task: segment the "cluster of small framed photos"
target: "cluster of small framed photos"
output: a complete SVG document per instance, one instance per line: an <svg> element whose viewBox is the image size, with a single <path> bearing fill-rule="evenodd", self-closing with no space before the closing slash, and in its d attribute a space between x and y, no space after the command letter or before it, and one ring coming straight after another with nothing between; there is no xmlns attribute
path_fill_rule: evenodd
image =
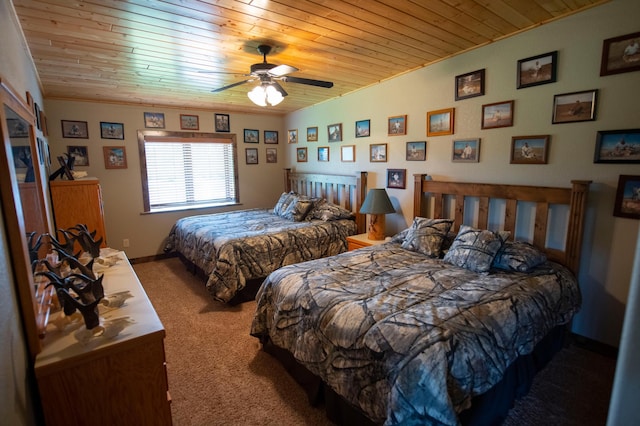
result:
<svg viewBox="0 0 640 426"><path fill-rule="evenodd" d="M165 129L165 117L164 113L158 112L144 112L144 124L145 128ZM200 130L199 121L199 116L194 114L180 114L180 130ZM214 113L214 126L216 132L230 132L230 118L229 114Z"/></svg>
<svg viewBox="0 0 640 426"><path fill-rule="evenodd" d="M595 120L598 89L554 95L553 104L552 124L568 123ZM517 62L517 89L521 89L555 82L557 78L557 64L558 52L555 51L522 59ZM528 136L513 136L511 141L510 164L547 164L550 135L530 135ZM514 126L514 100L506 100L482 105L481 126L483 130ZM455 100L457 101L484 95L486 70L483 69L460 75L455 77ZM427 136L435 136L454 133L454 110L450 109L431 112L427 114ZM453 141L452 162L479 161L480 139Z"/></svg>
<svg viewBox="0 0 640 426"><path fill-rule="evenodd" d="M85 121L61 120L62 138L89 139L88 123ZM102 139L115 139L124 140L124 126L122 123L100 122L100 134Z"/></svg>
<svg viewBox="0 0 640 426"><path fill-rule="evenodd" d="M598 132L594 159L595 163L640 163L640 132L636 129ZM607 75L640 70L640 32L604 40L600 75ZM599 89L591 89L554 95L552 109L552 124L572 123L596 120L596 111ZM517 61L517 90L557 82L558 50L525 58ZM550 135L528 135L511 137L510 164L547 164L550 139ZM482 105L481 130L510 127L514 125L514 100L507 100ZM482 69L455 76L455 100L459 101L485 95L485 85L486 69ZM455 107L426 112L426 136L431 137L455 134ZM480 138L452 140L452 162L479 162ZM407 114L388 117L387 136L407 135ZM406 142L406 161L424 161L426 157L426 141ZM386 142L369 145L369 162L386 162L388 158ZM327 142L338 142L343 140L342 123L327 125ZM371 136L371 120L355 121L355 138ZM350 145L341 150L341 161L352 161L356 154ZM307 142L318 142L318 127L307 127ZM329 147L318 147L318 161L329 161ZM299 141L297 129L289 129L288 134L288 143L295 143ZM307 161L307 148L297 148L297 158L299 162ZM638 60L628 60L632 57Z"/></svg>
<svg viewBox="0 0 640 426"><path fill-rule="evenodd" d="M244 129L244 143L258 144L260 141L260 131L256 129ZM279 144L279 135L278 131L270 130L264 130L263 132L264 144ZM259 164L258 155L258 148L245 148L245 158L246 164ZM267 147L266 150L266 163L277 163L277 148Z"/></svg>
<svg viewBox="0 0 640 426"><path fill-rule="evenodd" d="M258 148L245 148L245 161L247 165L255 164L259 164L259 157ZM266 156L266 163L277 163L278 161L277 152L276 148L267 147L265 152ZM303 160L306 161L306 158Z"/></svg>
<svg viewBox="0 0 640 426"><path fill-rule="evenodd" d="M341 145L340 148L340 158L342 162L355 162L356 145ZM330 146L321 146L317 148L317 162L330 162ZM296 150L296 158L297 162L308 162L308 147L297 147Z"/></svg>
<svg viewBox="0 0 640 426"><path fill-rule="evenodd" d="M105 168L108 169L127 169L126 147L124 146L102 146ZM90 165L89 160L89 152L87 146L73 145L67 145L67 153L69 156L74 158L74 166L86 167Z"/></svg>
<svg viewBox="0 0 640 426"><path fill-rule="evenodd" d="M125 146L102 146L103 151L104 163L106 169L126 169L127 165L126 150ZM85 121L65 120L61 120L62 137L74 139L89 139L89 134L88 123ZM106 122L100 122L100 134L102 139L124 140L124 127L123 123ZM67 145L67 154L74 159L74 166L80 166L85 167L90 165L89 158L89 151L87 146L77 145Z"/></svg>
<svg viewBox="0 0 640 426"><path fill-rule="evenodd" d="M388 136L407 135L407 115L388 117ZM327 142L341 142L344 140L343 135L343 123L335 123L327 125ZM371 119L359 120L355 122L355 138L369 137L371 134ZM319 133L317 125L306 128L306 142L319 142ZM298 143L299 139L298 129L289 129L287 133L287 143L292 144Z"/></svg>

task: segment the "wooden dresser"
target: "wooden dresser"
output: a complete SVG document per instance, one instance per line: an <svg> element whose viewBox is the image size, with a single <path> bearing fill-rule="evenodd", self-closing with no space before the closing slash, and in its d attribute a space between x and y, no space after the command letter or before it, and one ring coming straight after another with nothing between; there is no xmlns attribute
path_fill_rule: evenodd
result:
<svg viewBox="0 0 640 426"><path fill-rule="evenodd" d="M120 424L143 425L171 425L171 413L165 362L164 343L165 330L123 251L118 253L119 260L117 264L105 270L103 282L106 295L127 290L133 295L121 308L111 309L100 306L101 317L107 320L126 317L132 322L114 338L94 337L85 344L80 343L74 336L74 331L59 331L54 325L57 313L52 315L43 344L43 350L36 357L35 370L45 421L47 426L64 425L113 425Z"/></svg>
<svg viewBox="0 0 640 426"><path fill-rule="evenodd" d="M102 195L100 184L98 179L92 178L66 181L50 181L50 186L56 229L66 229L74 226L78 224L86 224L90 232L96 231L95 240L103 238L103 242L102 247L107 247L106 234L104 219Z"/></svg>

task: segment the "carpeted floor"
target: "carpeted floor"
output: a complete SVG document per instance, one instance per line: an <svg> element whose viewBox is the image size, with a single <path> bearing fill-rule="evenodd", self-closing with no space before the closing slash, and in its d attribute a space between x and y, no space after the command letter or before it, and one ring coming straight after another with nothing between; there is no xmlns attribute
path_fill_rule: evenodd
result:
<svg viewBox="0 0 640 426"><path fill-rule="evenodd" d="M163 260L133 265L137 274L166 329L165 349L170 393L172 397L172 415L175 426L200 425L332 425L321 409L310 406L305 393L276 360L262 351L257 340L248 334L255 306L254 300L230 307L215 301L208 295L202 279L190 274L178 258ZM529 394L516 404L504 424L509 426L534 425L605 425L616 361L573 344L562 350L544 370L539 373Z"/></svg>

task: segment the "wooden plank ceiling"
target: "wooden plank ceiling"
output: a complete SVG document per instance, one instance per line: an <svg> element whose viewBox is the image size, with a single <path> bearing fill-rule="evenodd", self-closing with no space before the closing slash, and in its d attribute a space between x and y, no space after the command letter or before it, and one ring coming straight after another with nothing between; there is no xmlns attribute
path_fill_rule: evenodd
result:
<svg viewBox="0 0 640 426"><path fill-rule="evenodd" d="M45 99L70 99L222 111L286 113L337 97L376 83L607 1L601 0L221 0L12 0L41 80ZM211 91L246 79L252 64L264 60L257 50L259 44L269 44L274 48L267 58L269 63L290 65L300 69L290 76L331 81L335 84L330 89L288 82L280 83L289 94L279 106L263 108L252 104L245 93L258 83L250 82L216 93Z"/></svg>

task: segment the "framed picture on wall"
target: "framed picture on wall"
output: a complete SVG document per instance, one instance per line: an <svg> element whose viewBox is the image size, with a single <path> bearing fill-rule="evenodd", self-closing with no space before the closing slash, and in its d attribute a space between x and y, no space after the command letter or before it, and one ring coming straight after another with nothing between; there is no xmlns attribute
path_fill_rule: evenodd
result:
<svg viewBox="0 0 640 426"><path fill-rule="evenodd" d="M356 138L365 137L369 137L370 135L370 120L368 119L366 120L360 120L355 122L355 136Z"/></svg>
<svg viewBox="0 0 640 426"><path fill-rule="evenodd" d="M305 147L300 147L296 149L296 156L297 162L306 162L308 161L307 152L307 148Z"/></svg>
<svg viewBox="0 0 640 426"><path fill-rule="evenodd" d="M547 164L548 149L550 137L549 135L536 135L534 136L516 136L512 137L510 161L511 164Z"/></svg>
<svg viewBox="0 0 640 426"><path fill-rule="evenodd" d="M328 141L331 142L337 142L342 141L342 123L335 123L337 124L332 124L327 126L328 136Z"/></svg>
<svg viewBox="0 0 640 426"><path fill-rule="evenodd" d="M427 136L432 136L449 135L454 133L454 118L455 108L448 108L439 110L427 112Z"/></svg>
<svg viewBox="0 0 640 426"><path fill-rule="evenodd" d="M481 128L485 129L507 127L513 126L514 106L514 100L506 101L482 105L482 121Z"/></svg>
<svg viewBox="0 0 640 426"><path fill-rule="evenodd" d="M100 121L101 137L103 139L113 139L124 140L124 130L123 123L101 122Z"/></svg>
<svg viewBox="0 0 640 426"><path fill-rule="evenodd" d="M62 138L77 138L88 139L88 126L86 121L79 121L61 120L62 132Z"/></svg>
<svg viewBox="0 0 640 426"><path fill-rule="evenodd" d="M598 89L554 95L553 115L552 124L588 121L593 121L596 117L596 106Z"/></svg>
<svg viewBox="0 0 640 426"><path fill-rule="evenodd" d="M229 114L225 114L215 113L214 117L215 129L216 132L230 132L230 118Z"/></svg>
<svg viewBox="0 0 640 426"><path fill-rule="evenodd" d="M278 144L278 131L271 131L265 130L264 133L264 143L267 144Z"/></svg>
<svg viewBox="0 0 640 426"><path fill-rule="evenodd" d="M266 163L277 163L277 149L275 148L266 148Z"/></svg>
<svg viewBox="0 0 640 426"><path fill-rule="evenodd" d="M613 215L619 217L635 219L640 219L640 175L620 175L617 189Z"/></svg>
<svg viewBox="0 0 640 426"><path fill-rule="evenodd" d="M370 162L387 162L387 146L386 142L381 144L370 144Z"/></svg>
<svg viewBox="0 0 640 426"><path fill-rule="evenodd" d="M640 70L640 32L637 32L629 34L615 37L604 40L603 44L600 75L603 76Z"/></svg>
<svg viewBox="0 0 640 426"><path fill-rule="evenodd" d="M347 145L341 147L341 161L344 162L355 162L355 145Z"/></svg>
<svg viewBox="0 0 640 426"><path fill-rule="evenodd" d="M47 119L46 115L43 110L39 110L39 120L41 124L41 128L43 135L43 136L47 137L48 135L48 128Z"/></svg>
<svg viewBox="0 0 640 426"><path fill-rule="evenodd" d="M485 83L485 69L479 70L456 76L455 81L455 99L456 101L465 99L484 95L485 89L484 90Z"/></svg>
<svg viewBox="0 0 640 426"><path fill-rule="evenodd" d="M597 131L594 159L594 163L640 163L640 129L624 129L626 130Z"/></svg>
<svg viewBox="0 0 640 426"><path fill-rule="evenodd" d="M557 56L557 51L551 52L519 60L517 67L517 87L518 89L556 82Z"/></svg>
<svg viewBox="0 0 640 426"><path fill-rule="evenodd" d="M182 130L199 130L199 116L197 115L180 114L180 125Z"/></svg>
<svg viewBox="0 0 640 426"><path fill-rule="evenodd" d="M387 169L387 188L392 188L405 189L406 183L406 169Z"/></svg>
<svg viewBox="0 0 640 426"><path fill-rule="evenodd" d="M144 120L145 128L165 128L165 117L164 113L148 112L144 112Z"/></svg>
<svg viewBox="0 0 640 426"><path fill-rule="evenodd" d="M426 161L426 141L418 141L416 142L406 142L406 161Z"/></svg>
<svg viewBox="0 0 640 426"><path fill-rule="evenodd" d="M298 142L298 130L296 129L289 129L288 132L288 136L287 140L289 144L293 144Z"/></svg>
<svg viewBox="0 0 640 426"><path fill-rule="evenodd" d="M406 135L407 131L407 115L402 115L398 116L388 117L388 136L402 135Z"/></svg>
<svg viewBox="0 0 640 426"><path fill-rule="evenodd" d="M258 149L256 148L245 148L245 156L246 164L258 164Z"/></svg>
<svg viewBox="0 0 640 426"><path fill-rule="evenodd" d="M259 130L251 129L244 129L244 143L259 143Z"/></svg>
<svg viewBox="0 0 640 426"><path fill-rule="evenodd" d="M454 140L452 144L452 162L479 162L480 140L479 138L472 139Z"/></svg>
<svg viewBox="0 0 640 426"><path fill-rule="evenodd" d="M106 169L127 169L126 148L123 146L104 146L103 151L105 166Z"/></svg>
<svg viewBox="0 0 640 426"><path fill-rule="evenodd" d="M307 127L307 135L306 137L308 142L317 142L318 140L318 127Z"/></svg>
<svg viewBox="0 0 640 426"><path fill-rule="evenodd" d="M318 147L317 151L318 161L321 162L328 162L330 159L330 151L328 146L326 147Z"/></svg>

